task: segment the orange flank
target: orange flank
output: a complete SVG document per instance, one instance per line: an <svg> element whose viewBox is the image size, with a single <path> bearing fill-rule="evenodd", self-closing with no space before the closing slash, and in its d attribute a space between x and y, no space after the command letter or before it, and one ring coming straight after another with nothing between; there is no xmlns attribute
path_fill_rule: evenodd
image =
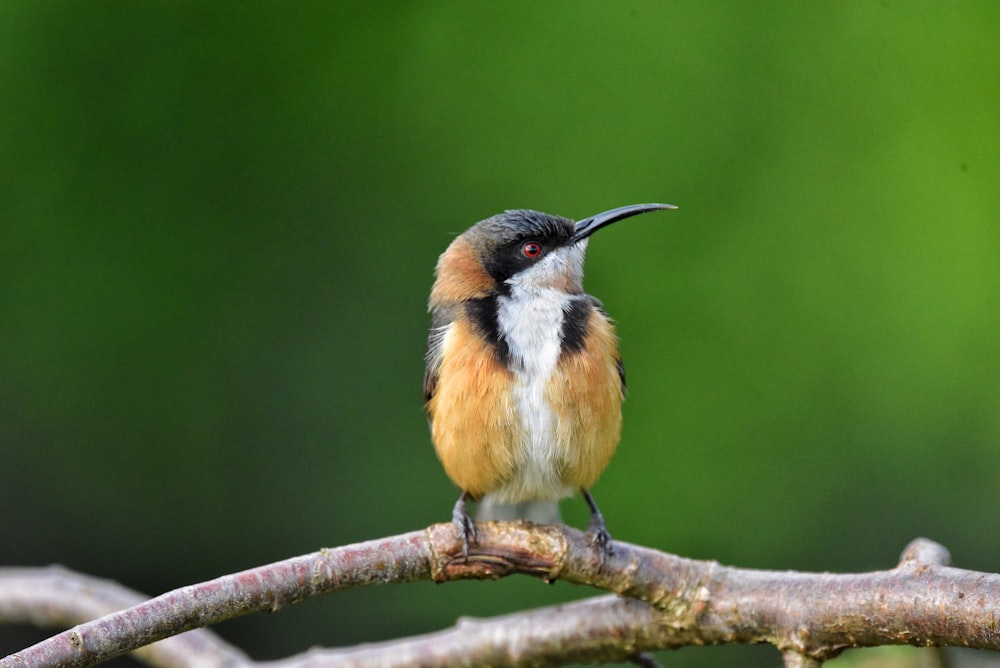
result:
<svg viewBox="0 0 1000 668"><path fill-rule="evenodd" d="M463 318L455 321L443 342L442 358L435 392L427 404L436 451L446 472L455 484L476 499L493 490L512 475L515 465L513 444L522 438L515 431L521 422L517 415L512 390L513 376L495 356L491 344L473 331L468 320ZM438 406L447 406L448 410L438 411Z"/></svg>
<svg viewBox="0 0 1000 668"><path fill-rule="evenodd" d="M609 462L619 442L622 419L621 407L624 396L624 389L619 373L618 343L613 327L606 315L594 308L590 315L582 350L562 354L546 389L546 399L557 416L557 440L561 445L563 482L574 487L588 488L594 484Z"/></svg>

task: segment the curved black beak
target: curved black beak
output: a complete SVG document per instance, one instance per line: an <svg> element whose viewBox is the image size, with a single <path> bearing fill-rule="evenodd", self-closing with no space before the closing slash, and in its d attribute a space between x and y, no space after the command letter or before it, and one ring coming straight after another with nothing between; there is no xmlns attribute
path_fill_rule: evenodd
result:
<svg viewBox="0 0 1000 668"><path fill-rule="evenodd" d="M575 231L570 241L576 243L588 237L599 229L613 223L638 214L658 210L676 209L677 207L669 204L649 203L624 206L595 215L579 221L575 224Z"/></svg>

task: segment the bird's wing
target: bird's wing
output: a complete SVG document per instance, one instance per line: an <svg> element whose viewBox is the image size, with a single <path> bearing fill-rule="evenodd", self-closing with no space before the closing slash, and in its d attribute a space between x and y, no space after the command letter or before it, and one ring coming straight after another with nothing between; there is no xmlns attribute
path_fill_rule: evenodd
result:
<svg viewBox="0 0 1000 668"><path fill-rule="evenodd" d="M425 401L430 401L435 392L442 359L443 341L454 320L454 307L445 307L431 309L431 324L428 336L428 341L425 359L424 386L424 395Z"/></svg>
<svg viewBox="0 0 1000 668"><path fill-rule="evenodd" d="M619 351L615 356L615 360L621 386L621 392L623 396L626 394L626 378L623 360ZM594 296L587 295L591 303L598 313L600 317L602 317L613 327L613 320L604 308L602 302Z"/></svg>

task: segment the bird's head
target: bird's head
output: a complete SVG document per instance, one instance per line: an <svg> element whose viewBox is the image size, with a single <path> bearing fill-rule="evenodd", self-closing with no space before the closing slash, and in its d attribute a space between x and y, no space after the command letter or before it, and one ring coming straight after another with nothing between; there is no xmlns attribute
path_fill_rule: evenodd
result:
<svg viewBox="0 0 1000 668"><path fill-rule="evenodd" d="M575 222L569 219L530 210L510 210L479 222L457 237L439 259L431 299L431 305L441 305L486 297L491 294L506 294L515 286L527 289L555 289L571 294L581 293L585 252L590 235L609 224L644 212L676 208L666 204L638 204L618 208Z"/></svg>

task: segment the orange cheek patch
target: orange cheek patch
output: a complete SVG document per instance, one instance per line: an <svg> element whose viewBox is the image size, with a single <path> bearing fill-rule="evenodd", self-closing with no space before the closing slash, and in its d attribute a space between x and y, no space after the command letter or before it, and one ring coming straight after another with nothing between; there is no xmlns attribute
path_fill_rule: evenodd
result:
<svg viewBox="0 0 1000 668"><path fill-rule="evenodd" d="M493 280L483 269L471 245L464 238L458 237L439 258L436 270L437 277L430 298L432 303L443 304L456 303L471 299L485 297L493 287Z"/></svg>

